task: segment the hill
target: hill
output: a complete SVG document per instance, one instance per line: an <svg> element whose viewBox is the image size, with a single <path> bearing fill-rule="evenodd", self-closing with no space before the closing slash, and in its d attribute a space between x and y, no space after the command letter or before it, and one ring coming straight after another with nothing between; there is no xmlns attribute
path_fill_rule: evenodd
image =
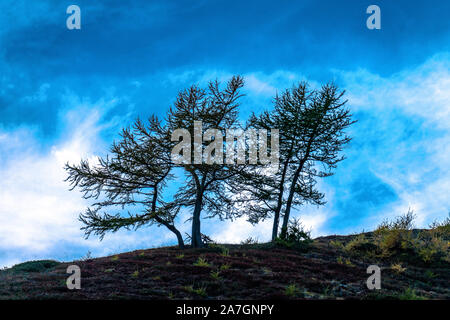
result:
<svg viewBox="0 0 450 320"><path fill-rule="evenodd" d="M181 250L174 247L167 247L129 252L107 257L61 263L53 261L31 261L0 271L0 299L6 299L380 299L450 299L450 270L447 262L429 264L418 261L400 263L398 255L387 258L374 258L369 254L354 253L365 246L365 250L374 250L365 239L372 239L373 233L359 235L322 237L301 248L290 248L277 244L211 245L207 248ZM71 263L81 267L81 290L68 290L66 284L67 274L66 269ZM374 263L381 267L381 290L368 290L365 281L371 275L366 273L367 267Z"/></svg>

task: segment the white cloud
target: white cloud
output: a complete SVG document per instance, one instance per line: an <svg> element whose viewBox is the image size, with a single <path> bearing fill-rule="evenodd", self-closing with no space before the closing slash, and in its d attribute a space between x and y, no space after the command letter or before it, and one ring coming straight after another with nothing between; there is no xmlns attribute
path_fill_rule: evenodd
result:
<svg viewBox="0 0 450 320"><path fill-rule="evenodd" d="M395 110L400 110L411 116L419 116L440 128L450 129L450 53L442 53L434 56L418 67L402 71L387 77L383 77L365 70L351 71L335 71L341 76L348 94L349 102L354 110L362 110L374 112L391 112Z"/></svg>
<svg viewBox="0 0 450 320"><path fill-rule="evenodd" d="M220 228L215 228L211 235L212 239L221 243L239 243L249 238L250 237L259 241L257 242L265 242L270 241L272 233L273 219L267 219L255 225L253 225L247 221L245 217L242 217L231 221L220 222ZM300 214L297 212L293 212L293 217L299 217L306 230L310 230L312 237L320 236L325 234L322 229L323 225L330 216L330 212L328 212L322 208L309 208L306 214ZM282 218L279 223L282 224Z"/></svg>
<svg viewBox="0 0 450 320"><path fill-rule="evenodd" d="M66 144L54 146L49 153L41 154L36 150L37 143L31 135L26 136L21 132L2 133L7 137L0 141L1 149L7 149L12 153L0 169L0 251L9 251L20 252L20 256L29 254L44 253L56 243L61 240L75 240L80 238L79 227L77 223L77 213L81 212L84 206L78 194L67 192L68 186L64 183L65 173L63 169L64 161L58 155L65 153L76 153L81 155L85 150L73 148L79 147L89 148L88 141L80 141L75 138Z"/></svg>
<svg viewBox="0 0 450 320"><path fill-rule="evenodd" d="M122 231L112 235L107 235L102 243L95 237L85 241L83 234L80 230L81 224L78 220L78 214L84 211L88 204L77 191L68 192L69 186L64 180L67 174L63 168L66 162L76 163L85 158L95 161L95 154L104 150L105 145L99 136L101 131L112 127L115 132L121 124L117 118L105 123L100 116L114 104L114 100L90 104L86 102L84 107L79 105L79 101L71 97L66 114L62 114L62 120L68 130L65 134L64 140L42 151L33 129L21 128L11 131L0 132L0 164L0 266L13 264L22 261L46 257L54 259L68 259L79 258L79 250L91 251L95 256L134 249L140 245L147 247L151 244L160 244L172 241L172 234L161 229L156 237L145 228L135 232Z"/></svg>
<svg viewBox="0 0 450 320"><path fill-rule="evenodd" d="M247 222L245 217L241 217L231 221L220 222L220 228L216 228L211 235L212 239L221 243L238 243L250 237L257 240L261 242L268 241L270 238L272 230L272 221L268 220L261 222L258 225L254 226L248 222Z"/></svg>
<svg viewBox="0 0 450 320"><path fill-rule="evenodd" d="M373 224L383 218L390 218L404 213L410 208L414 209L417 216L416 226L424 227L433 220L444 218L450 209L450 199L447 194L450 189L450 116L450 53L437 54L420 66L386 77L360 70L353 72L340 72L344 85L349 95L349 104L353 110L365 112L375 119L373 128L360 134L378 134L379 144L375 147L368 145L363 146L364 150L359 151L367 157L368 165L377 176L395 190L400 198L394 206L381 211L374 217L367 219ZM410 139L406 131L413 134ZM395 127L401 123L403 128Z"/></svg>

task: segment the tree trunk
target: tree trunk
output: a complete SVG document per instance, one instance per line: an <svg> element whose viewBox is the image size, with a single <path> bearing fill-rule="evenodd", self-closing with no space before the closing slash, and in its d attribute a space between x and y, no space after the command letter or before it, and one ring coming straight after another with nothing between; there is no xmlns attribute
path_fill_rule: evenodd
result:
<svg viewBox="0 0 450 320"><path fill-rule="evenodd" d="M171 224L166 221L165 221L156 215L155 220L165 226L176 235L178 243L178 245L180 249L184 249L184 242L181 234L177 228L172 224ZM156 211L156 205L158 194L158 190L156 185L155 190L155 191L153 195L152 206L152 212L155 213Z"/></svg>
<svg viewBox="0 0 450 320"><path fill-rule="evenodd" d="M272 233L272 242L274 242L278 234L278 231L279 219L281 206L277 206L277 208L274 214L273 228Z"/></svg>
<svg viewBox="0 0 450 320"><path fill-rule="evenodd" d="M191 244L192 248L201 248L203 247L203 243L201 237L201 230L200 226L201 222L200 218L202 206L202 203L203 191L201 190L197 192L197 194L196 201L194 209L192 221L192 225Z"/></svg>
<svg viewBox="0 0 450 320"><path fill-rule="evenodd" d="M298 180L300 174L303 167L303 162L296 171L293 178L289 192L289 195L286 204L285 213L284 213L282 229L281 228L280 238L285 239L286 237L289 220L290 212L293 199L295 191L295 186Z"/></svg>
<svg viewBox="0 0 450 320"><path fill-rule="evenodd" d="M290 211L295 191L295 186L297 182L299 176L302 171L304 166L310 155L312 143L316 136L317 130L321 120L319 120L314 127L311 135L310 135L308 143L305 154L298 167L294 175L293 180L290 187L288 199L286 205L285 213L284 215L282 228L280 236L283 240L286 237L289 220Z"/></svg>
<svg viewBox="0 0 450 320"><path fill-rule="evenodd" d="M272 234L272 242L275 241L275 240L278 235L278 230L280 213L282 208L282 203L284 191L284 183L287 170L289 162L287 159L286 161L283 168L280 185L279 195L278 199L277 206L274 213L273 229Z"/></svg>
<svg viewBox="0 0 450 320"><path fill-rule="evenodd" d="M178 247L181 249L183 249L185 248L184 243L184 241L181 234L178 229L177 229L173 226L169 226L168 228L176 235L178 243Z"/></svg>
<svg viewBox="0 0 450 320"><path fill-rule="evenodd" d="M181 234L177 228L172 224L171 224L156 216L155 219L158 223L160 223L166 227L176 235L178 243L178 245L180 249L184 249L185 248L184 243L184 241Z"/></svg>
<svg viewBox="0 0 450 320"><path fill-rule="evenodd" d="M173 231L176 235L178 243L178 245L180 249L184 249L185 247L183 238L180 232L177 229Z"/></svg>

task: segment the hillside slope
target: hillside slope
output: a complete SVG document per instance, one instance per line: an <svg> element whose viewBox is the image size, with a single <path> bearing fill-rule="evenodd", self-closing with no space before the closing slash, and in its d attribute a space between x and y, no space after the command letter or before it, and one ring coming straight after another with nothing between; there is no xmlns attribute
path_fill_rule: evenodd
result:
<svg viewBox="0 0 450 320"><path fill-rule="evenodd" d="M46 262L28 262L0 272L0 299L288 299L379 299L450 299L450 266L445 263L430 265L423 263L398 263L398 257L375 259L367 256L350 253L344 249L345 245L359 237L355 236L330 236L315 239L307 250L297 250L269 244L227 245L217 245L204 249L189 249L181 250L171 247L134 251L113 256L66 263ZM369 276L365 271L370 264L378 264L381 268L382 290L367 290L366 281ZM66 286L67 266L76 263L81 269L81 290L68 290Z"/></svg>

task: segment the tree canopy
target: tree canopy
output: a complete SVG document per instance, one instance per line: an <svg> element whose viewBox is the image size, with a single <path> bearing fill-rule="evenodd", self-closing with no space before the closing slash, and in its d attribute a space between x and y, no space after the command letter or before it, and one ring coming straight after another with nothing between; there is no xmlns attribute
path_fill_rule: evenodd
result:
<svg viewBox="0 0 450 320"><path fill-rule="evenodd" d="M285 239L292 207L308 203L323 205L324 194L317 189L317 179L332 175L338 163L345 158L340 152L351 139L344 132L354 122L343 98L344 93L333 84L327 84L318 89L311 89L305 81L275 97L273 109L258 115L253 114L244 124L240 121L238 112L244 80L239 76L233 76L223 88L218 81L211 81L205 89L195 85L181 91L164 119L153 116L147 121L137 119L132 126L122 130L119 140L113 143L109 154L94 161L82 160L78 165L66 164L67 178L72 190L78 187L83 193L84 198L94 200L85 212L79 215L87 238L92 234L102 237L108 232L115 232L122 228L130 229L153 224L165 227L175 234L179 247L184 247L184 241L176 225L179 211L188 211L191 224L191 247L202 247L201 218L231 219L245 215L252 224L273 216L273 241L278 237L280 218L283 218L280 237ZM164 196L169 184L179 188L173 197ZM178 183L175 179L180 169L185 179L184 183Z"/></svg>

